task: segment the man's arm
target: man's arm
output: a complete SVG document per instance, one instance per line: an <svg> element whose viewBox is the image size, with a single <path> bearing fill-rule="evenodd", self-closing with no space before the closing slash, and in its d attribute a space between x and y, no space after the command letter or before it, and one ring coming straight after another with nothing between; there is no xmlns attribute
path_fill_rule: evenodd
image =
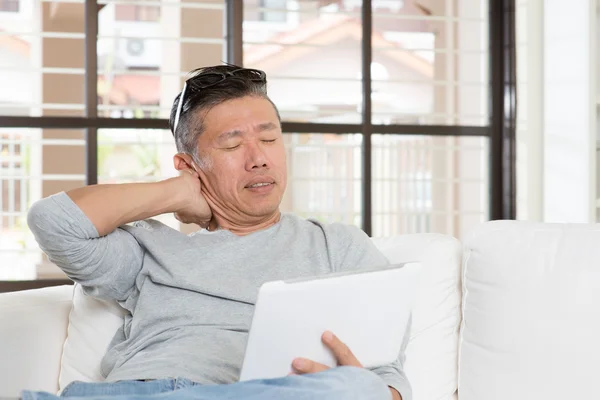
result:
<svg viewBox="0 0 600 400"><path fill-rule="evenodd" d="M370 370L378 375L389 387L394 400L399 399L403 399L407 400L412 399L412 388L403 370L401 362L397 361L391 364Z"/></svg>
<svg viewBox="0 0 600 400"><path fill-rule="evenodd" d="M82 187L68 192L69 196L94 225L99 235L104 236L113 231L118 227L128 223L145 219L166 213L176 213L191 209L196 215L197 223L202 224L210 220L211 212L200 191L200 180L194 172L184 172L181 176L154 183L143 183L100 185Z"/></svg>
<svg viewBox="0 0 600 400"><path fill-rule="evenodd" d="M127 299L135 287L135 280L142 267L144 251L133 235L127 230L117 227L129 222L150 217L165 212L183 212L187 215L202 213L202 207L189 207L194 196L189 195L190 189L197 181L199 197L199 180L190 172L181 177L156 183L92 186L74 190L68 193L60 193L40 200L31 207L28 214L28 225L40 247L48 256L50 260L58 266L73 280L81 284L87 294L101 298L123 301Z"/></svg>
<svg viewBox="0 0 600 400"><path fill-rule="evenodd" d="M402 400L402 397L399 392L395 389L391 387L389 387L392 394L392 400Z"/></svg>

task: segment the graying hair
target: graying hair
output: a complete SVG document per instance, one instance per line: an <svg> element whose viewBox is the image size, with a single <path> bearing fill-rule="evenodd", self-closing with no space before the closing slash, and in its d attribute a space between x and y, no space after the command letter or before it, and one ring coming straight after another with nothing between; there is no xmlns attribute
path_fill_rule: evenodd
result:
<svg viewBox="0 0 600 400"><path fill-rule="evenodd" d="M175 139L177 151L191 155L195 162L201 166L206 164L199 154L197 143L197 139L205 130L204 118L207 112L214 107L227 101L248 96L253 96L266 99L272 104L280 121L280 116L277 108L267 94L266 82L258 82L236 76L229 76L221 82L213 86L202 89L195 89L193 85L194 79L210 73L224 73L233 71L241 68L234 65L221 65L217 66L200 68L192 71L187 86L176 132L173 131L174 122L181 93L176 96L170 115L169 125Z"/></svg>

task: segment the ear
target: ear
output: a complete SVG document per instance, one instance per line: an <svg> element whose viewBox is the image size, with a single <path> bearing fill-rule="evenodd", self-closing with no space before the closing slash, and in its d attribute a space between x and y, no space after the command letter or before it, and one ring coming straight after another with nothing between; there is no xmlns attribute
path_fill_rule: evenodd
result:
<svg viewBox="0 0 600 400"><path fill-rule="evenodd" d="M177 171L190 170L195 170L193 163L192 157L188 154L184 153L178 153L173 156L174 167Z"/></svg>

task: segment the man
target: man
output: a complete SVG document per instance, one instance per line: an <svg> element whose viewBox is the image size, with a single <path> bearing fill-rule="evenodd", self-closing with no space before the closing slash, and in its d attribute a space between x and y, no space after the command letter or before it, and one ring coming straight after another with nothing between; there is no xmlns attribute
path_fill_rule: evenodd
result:
<svg viewBox="0 0 600 400"><path fill-rule="evenodd" d="M87 295L117 301L128 312L122 330L117 332L101 364L106 383L72 383L61 396L124 399L153 398L176 399L411 399L411 388L403 372L404 349L396 363L369 371L363 368L347 347L330 332L323 333L323 341L337 357L339 368L330 369L306 359L293 360L293 375L279 379L236 383L243 358L248 331L259 287L266 281L318 275L336 271L382 266L389 263L359 228L337 224L326 225L280 213L279 206L286 187L286 158L278 111L267 95L265 72L227 65L196 69L173 104L170 121L178 151L173 162L181 176L155 183L88 186L52 196L36 203L29 212L28 223L42 249L71 279L81 284ZM171 211L181 222L197 224L205 229L188 236L148 218ZM26 399L49 398L49 394L23 392Z"/></svg>

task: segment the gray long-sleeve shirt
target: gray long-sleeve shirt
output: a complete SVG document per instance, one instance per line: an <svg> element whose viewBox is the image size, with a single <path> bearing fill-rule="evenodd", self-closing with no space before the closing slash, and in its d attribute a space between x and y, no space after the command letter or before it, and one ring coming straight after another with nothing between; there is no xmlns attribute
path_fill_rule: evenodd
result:
<svg viewBox="0 0 600 400"><path fill-rule="evenodd" d="M38 201L28 213L28 224L42 250L72 279L82 285L86 294L103 299L116 300L127 312L122 330L117 331L102 362L102 371L108 381L184 377L200 383L210 384L231 383L238 380L254 306L260 285L268 281L313 276L333 272L384 266L389 262L375 247L367 236L358 228L340 224L327 225L285 214L276 225L246 236L237 236L226 230L211 232L201 231L189 236L152 219L121 227L101 238L94 225L64 192ZM404 347L396 363L373 370L388 384L400 392L405 400L409 400L411 389L403 371Z"/></svg>

